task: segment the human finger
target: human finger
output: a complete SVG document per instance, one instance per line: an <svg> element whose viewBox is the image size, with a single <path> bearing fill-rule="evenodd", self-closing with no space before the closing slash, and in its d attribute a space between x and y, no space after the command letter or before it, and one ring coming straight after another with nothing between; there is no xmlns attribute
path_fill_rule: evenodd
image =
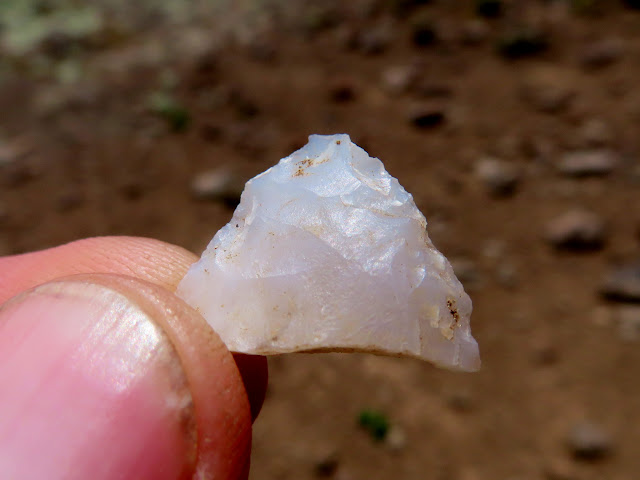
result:
<svg viewBox="0 0 640 480"><path fill-rule="evenodd" d="M20 292L50 280L75 274L88 273L112 273L132 276L161 286L173 292L189 267L197 258L194 254L180 247L157 240L139 237L119 237L98 237L79 240L61 246L35 252L0 258L0 304Z"/></svg>
<svg viewBox="0 0 640 480"><path fill-rule="evenodd" d="M133 478L176 479L183 478L246 478L250 453L251 421L250 405L236 364L221 340L198 314L166 289L133 278L113 275L82 275L44 284L13 299L0 308L0 452L0 470L9 478L92 479Z"/></svg>

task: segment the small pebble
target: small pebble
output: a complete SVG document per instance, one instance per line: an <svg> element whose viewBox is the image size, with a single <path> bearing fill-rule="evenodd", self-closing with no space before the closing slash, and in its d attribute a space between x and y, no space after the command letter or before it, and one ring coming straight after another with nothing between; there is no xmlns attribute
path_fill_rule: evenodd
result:
<svg viewBox="0 0 640 480"><path fill-rule="evenodd" d="M601 176L609 174L615 169L618 162L618 157L613 151L606 149L590 150L576 151L565 154L561 159L557 166L558 170L565 175L574 177Z"/></svg>
<svg viewBox="0 0 640 480"><path fill-rule="evenodd" d="M235 206L239 203L241 194L244 188L244 184L240 178L228 169L224 168L218 168L211 170L202 172L193 177L190 187L192 194L196 199L205 200L221 201L230 206Z"/></svg>
<svg viewBox="0 0 640 480"><path fill-rule="evenodd" d="M475 166L475 173L490 194L497 197L505 197L513 194L519 181L520 177L518 170L512 163L499 159L487 157L478 161Z"/></svg>
<svg viewBox="0 0 640 480"><path fill-rule="evenodd" d="M382 86L384 90L393 95L397 95L407 91L415 80L417 72L415 68L411 66L396 66L394 67L390 67L383 71L382 76Z"/></svg>
<svg viewBox="0 0 640 480"><path fill-rule="evenodd" d="M640 302L640 261L638 261L619 266L615 268L607 274L602 284L601 289L602 294L606 297L613 300L631 302Z"/></svg>
<svg viewBox="0 0 640 480"><path fill-rule="evenodd" d="M620 38L615 37L611 38L607 38L595 41L585 46L580 56L580 62L583 67L592 69L605 67L614 63L620 59L624 53L624 43Z"/></svg>
<svg viewBox="0 0 640 480"><path fill-rule="evenodd" d="M599 215L582 209L574 209L564 213L550 221L545 228L545 236L548 242L557 248L576 251L583 250L595 250L600 248L604 245L606 234L605 223Z"/></svg>
<svg viewBox="0 0 640 480"><path fill-rule="evenodd" d="M567 438L567 444L572 454L576 459L587 460L596 460L601 459L607 456L611 453L613 446L611 438L600 425L588 421L584 421L574 425L569 432Z"/></svg>

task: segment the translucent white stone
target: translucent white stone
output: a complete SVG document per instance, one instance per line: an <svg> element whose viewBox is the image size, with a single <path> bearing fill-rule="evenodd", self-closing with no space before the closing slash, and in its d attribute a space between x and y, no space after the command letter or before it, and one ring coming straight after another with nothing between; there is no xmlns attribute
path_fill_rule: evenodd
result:
<svg viewBox="0 0 640 480"><path fill-rule="evenodd" d="M360 351L422 358L444 367L462 370L477 370L480 364L478 347L470 332L469 319L473 305L446 258L433 246L427 234L425 218L416 207L412 197L385 169L380 160L372 158L345 135L322 136L312 135L307 145L248 182L231 221L215 235L199 261L192 266L178 287L178 294L205 317L231 351L255 354L273 354L302 351Z"/></svg>

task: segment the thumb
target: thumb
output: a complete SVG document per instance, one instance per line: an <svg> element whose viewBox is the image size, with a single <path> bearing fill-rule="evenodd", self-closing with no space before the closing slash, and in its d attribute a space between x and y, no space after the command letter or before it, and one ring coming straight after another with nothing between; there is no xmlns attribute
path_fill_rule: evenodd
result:
<svg viewBox="0 0 640 480"><path fill-rule="evenodd" d="M39 479L121 479L243 478L247 477L251 435L251 410L242 381L233 358L219 338L197 313L172 294L158 286L123 276L94 274L67 278L40 286L13 299L0 307L0 468L4 478Z"/></svg>

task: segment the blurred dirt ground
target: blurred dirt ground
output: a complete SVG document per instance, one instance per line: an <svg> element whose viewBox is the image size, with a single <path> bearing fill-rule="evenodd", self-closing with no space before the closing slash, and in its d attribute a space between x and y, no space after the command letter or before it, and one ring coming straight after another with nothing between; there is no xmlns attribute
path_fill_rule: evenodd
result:
<svg viewBox="0 0 640 480"><path fill-rule="evenodd" d="M154 237L200 252L214 233L229 220L243 182L302 145L310 133L344 133L383 162L413 196L428 220L431 239L451 260L474 301L473 331L481 346L483 369L477 374L450 373L416 361L360 355L289 355L270 359L271 383L263 412L255 426L252 479L542 479L636 479L640 470L640 267L635 262L640 256L640 13L637 2L608 0L486 1L407 0L340 2L214 2L177 0L158 2L7 0L0 3L0 254L20 253L94 235L138 235ZM357 423L360 414L374 411L390 426L378 441ZM626 274L609 274L619 265L629 268Z"/></svg>

